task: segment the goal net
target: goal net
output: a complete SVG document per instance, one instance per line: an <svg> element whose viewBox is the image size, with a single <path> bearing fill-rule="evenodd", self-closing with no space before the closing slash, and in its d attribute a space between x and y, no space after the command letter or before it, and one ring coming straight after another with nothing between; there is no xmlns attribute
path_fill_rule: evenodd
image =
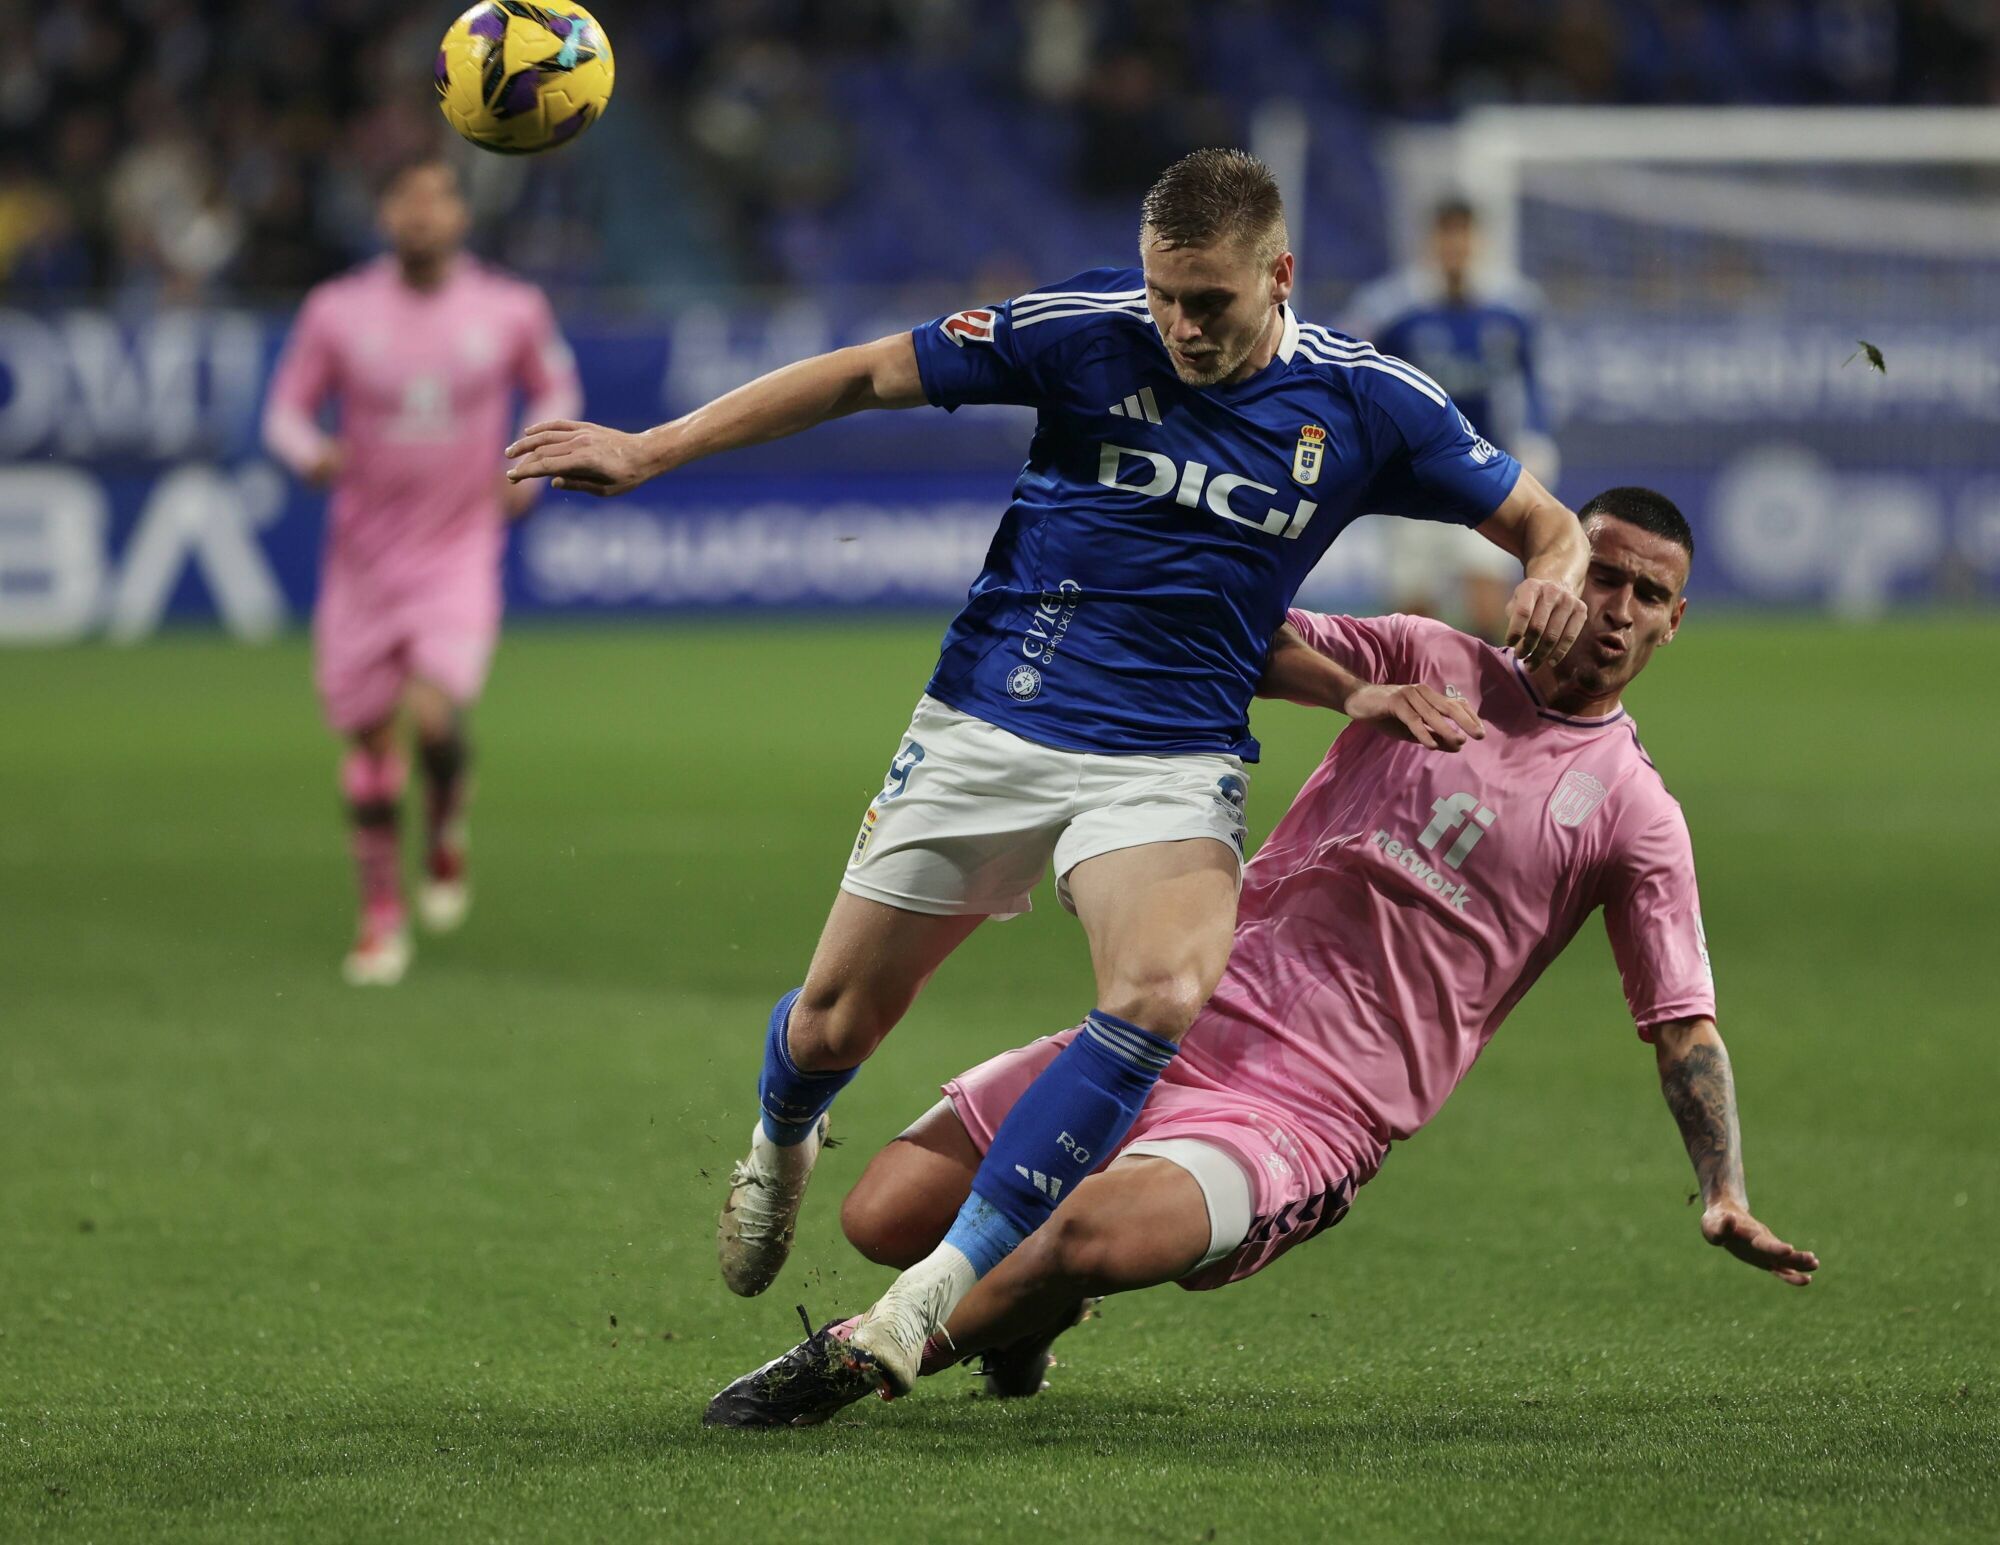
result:
<svg viewBox="0 0 2000 1545"><path fill-rule="evenodd" d="M1695 522L1702 551L1696 577L1713 595L1751 601L1826 603L1861 612L1901 600L1994 598L2000 591L2000 110L1493 110L1468 115L1453 139L1451 179L1480 208L1490 257L1539 284L1548 306L1540 361L1566 465L1561 491L1573 505L1609 483L1648 482L1674 495ZM1878 347L1886 373L1875 369L1864 343Z"/></svg>

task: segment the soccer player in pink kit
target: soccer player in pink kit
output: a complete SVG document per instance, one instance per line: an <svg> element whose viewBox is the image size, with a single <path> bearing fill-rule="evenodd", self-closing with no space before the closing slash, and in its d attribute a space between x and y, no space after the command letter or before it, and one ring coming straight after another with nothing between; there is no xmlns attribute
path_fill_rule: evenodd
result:
<svg viewBox="0 0 2000 1545"><path fill-rule="evenodd" d="M425 783L427 853L419 916L435 932L458 926L469 903L463 828L470 762L463 715L482 688L499 627L505 524L528 510L531 485L507 484L498 471L520 393L529 420L572 415L582 406L573 361L539 289L480 265L462 252L470 215L450 164L430 158L401 167L384 186L378 216L390 253L318 287L308 296L274 377L264 419L265 444L299 477L332 487L320 591L314 619L315 683L331 726L349 742L340 771L360 884L361 920L344 972L352 983L386 985L400 979L411 955L400 872L399 807L408 771L395 739L399 712L409 711ZM330 398L338 407L338 429L323 430L319 413Z"/></svg>
<svg viewBox="0 0 2000 1545"><path fill-rule="evenodd" d="M1693 536L1672 502L1646 489L1615 488L1583 506L1592 553L1583 594L1589 620L1568 657L1529 673L1506 651L1420 617L1340 618L1293 612L1266 670L1264 693L1323 703L1329 660L1369 680L1425 680L1467 700L1485 732L1449 758L1350 724L1247 869L1233 952L1221 982L1118 1150L962 1302L925 1353L926 1374L983 1352L994 1393L1031 1394L1040 1388L1051 1342L1094 1296L1174 1281L1195 1290L1242 1280L1340 1219L1391 1148L1431 1120L1510 1011L1600 906L1639 1036L1654 1046L1660 1080L1702 1187L1704 1238L1787 1283L1806 1286L1819 1261L1780 1239L1748 1211L1731 1070L1719 1032L1688 831L1622 704L1623 691L1681 624ZM877 1155L842 1208L847 1236L870 1259L899 1267L929 1251L950 1222L1000 1121L1040 1069L1077 1033L1068 1031L996 1057L945 1085L947 1098ZM851 1320L830 1326L717 1395L705 1419L716 1425L810 1424L875 1388L840 1350Z"/></svg>

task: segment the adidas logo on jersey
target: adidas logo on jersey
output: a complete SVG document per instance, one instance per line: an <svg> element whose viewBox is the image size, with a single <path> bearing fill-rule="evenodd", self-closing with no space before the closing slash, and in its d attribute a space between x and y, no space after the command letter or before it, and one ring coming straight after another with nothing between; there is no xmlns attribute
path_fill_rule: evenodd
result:
<svg viewBox="0 0 2000 1545"><path fill-rule="evenodd" d="M1469 452L1470 457L1476 465L1485 466L1497 458L1500 453L1497 447L1481 435L1462 411L1457 414L1460 425L1473 442Z"/></svg>
<svg viewBox="0 0 2000 1545"><path fill-rule="evenodd" d="M1144 387L1136 394L1125 397L1122 402L1111 405L1108 410L1111 415L1143 420L1155 425L1164 424L1152 387Z"/></svg>

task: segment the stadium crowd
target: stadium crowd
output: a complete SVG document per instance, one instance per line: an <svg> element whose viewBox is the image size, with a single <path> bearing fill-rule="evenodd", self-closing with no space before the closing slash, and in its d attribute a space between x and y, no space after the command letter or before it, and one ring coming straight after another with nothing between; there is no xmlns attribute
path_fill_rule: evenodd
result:
<svg viewBox="0 0 2000 1545"><path fill-rule="evenodd" d="M1127 200L1171 156L1197 142L1240 136L1249 106L1264 93L1303 95L1362 114L1435 119L1479 103L1990 103L2000 99L2000 12L1985 0L1068 0L685 0L672 6L598 7L617 49L626 115L647 115L633 142L676 160L723 272L784 279L873 277L907 209L880 196L884 142L897 141L896 176L946 188L965 177L963 156L1004 157L1010 146L1061 174L1076 205ZM9 293L93 292L175 299L221 292L288 295L350 261L370 243L370 190L381 169L438 134L427 74L447 14L380 0L0 0L0 278ZM634 281L647 227L608 237L547 166L482 165L474 199L504 258L556 282ZM832 239L831 226L883 226L875 240ZM962 121L951 135L921 132L943 107Z"/></svg>

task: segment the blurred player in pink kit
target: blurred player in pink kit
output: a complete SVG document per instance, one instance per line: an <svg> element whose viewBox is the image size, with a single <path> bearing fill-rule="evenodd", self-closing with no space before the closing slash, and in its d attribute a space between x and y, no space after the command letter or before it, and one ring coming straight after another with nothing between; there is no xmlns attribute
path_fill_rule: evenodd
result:
<svg viewBox="0 0 2000 1545"><path fill-rule="evenodd" d="M1806 1286L1819 1261L1781 1240L1748 1211L1732 1076L1720 1035L1687 826L1624 710L1622 692L1682 621L1693 537L1676 507L1653 491L1622 487L1583 506L1592 554L1583 593L1589 620L1567 658L1529 673L1506 651L1421 617L1354 619L1293 612L1273 651L1262 692L1324 703L1329 660L1370 680L1423 681L1467 702L1485 729L1452 758L1350 724L1247 869L1233 949L1224 977L1118 1150L962 1302L924 1356L926 1374L982 1352L993 1393L1030 1395L1040 1388L1051 1342L1095 1296L1173 1281L1197 1290L1241 1280L1340 1220L1391 1148L1431 1120L1508 1014L1597 909L1602 907L1634 1024L1655 1050L1661 1084L1701 1183L1704 1238L1787 1283ZM995 1128L1072 1030L996 1057L946 1084L946 1099L877 1155L845 1202L842 1222L851 1241L873 1261L900 1267L930 1251L955 1214ZM810 1424L875 1388L840 1350L851 1320L831 1325L716 1396L706 1419L716 1425Z"/></svg>
<svg viewBox="0 0 2000 1545"><path fill-rule="evenodd" d="M320 592L314 620L315 683L331 726L350 742L340 770L360 888L361 920L344 972L356 984L393 984L408 966L410 947L400 873L399 807L408 771L395 736L401 710L412 718L426 795L426 861L418 915L435 932L458 926L470 901L463 831L470 761L463 716L482 688L499 627L505 524L528 510L525 486L504 483L500 454L515 426L517 393L530 420L573 415L582 406L573 361L539 289L480 265L462 252L470 215L450 164L430 158L401 167L384 186L378 212L390 253L316 288L307 298L273 380L264 421L266 446L302 478L332 487ZM329 399L337 405L337 430L323 430L319 414Z"/></svg>

